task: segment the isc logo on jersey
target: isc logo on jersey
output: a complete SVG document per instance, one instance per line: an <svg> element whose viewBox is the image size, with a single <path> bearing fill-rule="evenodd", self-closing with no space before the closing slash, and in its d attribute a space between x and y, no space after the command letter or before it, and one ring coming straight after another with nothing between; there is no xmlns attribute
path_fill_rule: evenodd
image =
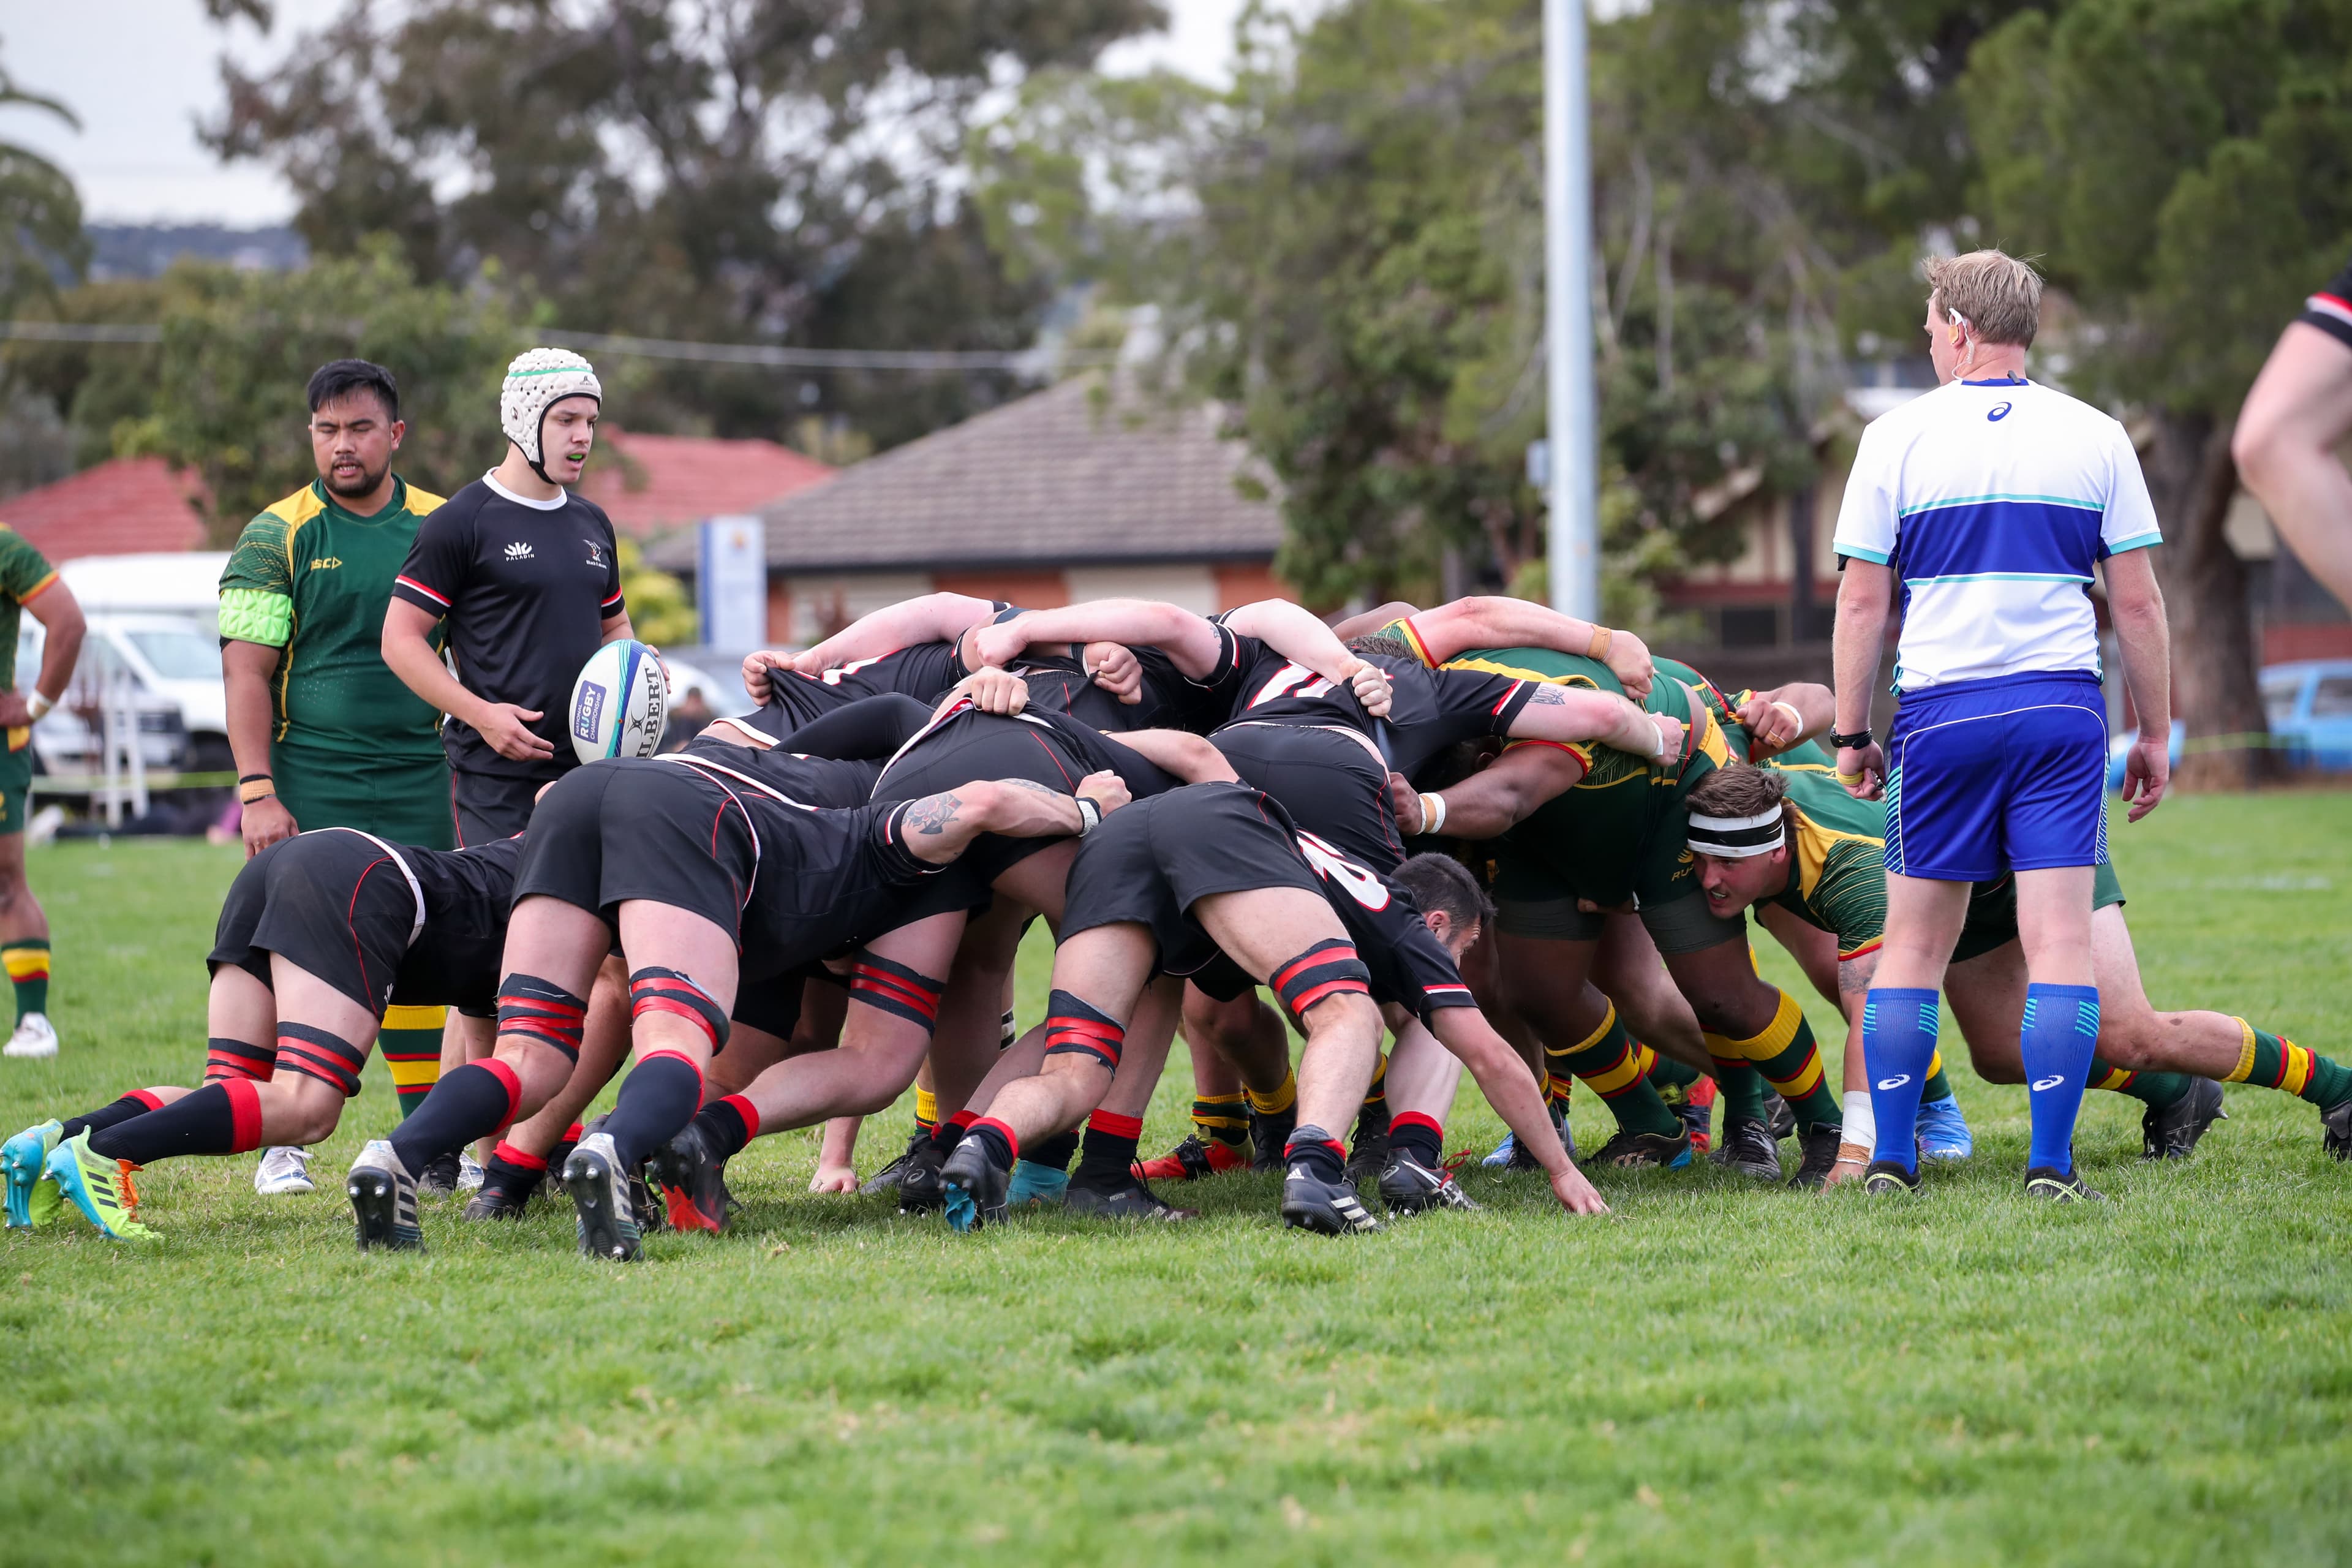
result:
<svg viewBox="0 0 2352 1568"><path fill-rule="evenodd" d="M666 673L655 650L643 643L626 638L602 646L584 665L572 690L570 733L576 755L583 762L615 757L650 757L656 753L665 731L668 689Z"/></svg>

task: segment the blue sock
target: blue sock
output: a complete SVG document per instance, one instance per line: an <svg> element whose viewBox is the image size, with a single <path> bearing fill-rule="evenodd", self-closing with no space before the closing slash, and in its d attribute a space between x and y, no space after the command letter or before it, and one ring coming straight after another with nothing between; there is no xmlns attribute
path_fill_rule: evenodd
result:
<svg viewBox="0 0 2352 1568"><path fill-rule="evenodd" d="M1873 988L1867 992L1864 1020L1864 1044L1876 1135L1874 1161L1894 1163L1913 1173L1916 1168L1916 1126L1922 1092L1937 1047L1939 996L1935 989Z"/></svg>
<svg viewBox="0 0 2352 1568"><path fill-rule="evenodd" d="M2032 1131L2029 1167L2072 1173L2072 1140L2098 1030L2099 994L2094 986L2029 984L2021 1028L2021 1060L2028 1085Z"/></svg>

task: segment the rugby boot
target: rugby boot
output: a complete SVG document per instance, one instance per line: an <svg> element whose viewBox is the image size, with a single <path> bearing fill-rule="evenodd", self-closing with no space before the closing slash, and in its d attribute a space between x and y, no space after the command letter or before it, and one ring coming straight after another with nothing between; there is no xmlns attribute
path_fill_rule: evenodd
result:
<svg viewBox="0 0 2352 1568"><path fill-rule="evenodd" d="M1391 1114L1384 1102L1365 1107L1360 1113L1346 1170L1348 1179L1353 1184L1376 1178L1385 1165L1390 1146Z"/></svg>
<svg viewBox="0 0 2352 1568"><path fill-rule="evenodd" d="M1475 1211L1484 1207L1469 1198L1446 1170L1423 1165L1410 1150L1392 1150L1379 1174L1378 1191L1387 1213L1399 1215L1417 1214L1438 1208Z"/></svg>
<svg viewBox="0 0 2352 1568"><path fill-rule="evenodd" d="M723 1231L727 1220L729 1194L724 1180L724 1163L709 1146L700 1127L691 1121L648 1162L660 1185L666 1202L669 1228L679 1231Z"/></svg>
<svg viewBox="0 0 2352 1568"><path fill-rule="evenodd" d="M1711 1077L1702 1077L1687 1087L1679 1103L1672 1107L1683 1121L1689 1136L1691 1152L1695 1154L1705 1154L1711 1148L1713 1110L1718 1096L1717 1085Z"/></svg>
<svg viewBox="0 0 2352 1568"><path fill-rule="evenodd" d="M1281 1171L1284 1167L1283 1152L1297 1123L1295 1102L1292 1107L1279 1112L1263 1113L1251 1107L1248 1115L1253 1152L1250 1169L1262 1172Z"/></svg>
<svg viewBox="0 0 2352 1568"><path fill-rule="evenodd" d="M1018 1159L1015 1163L1009 1179L1006 1201L1009 1209L1041 1205L1050 1206L1063 1204L1070 1188L1071 1177L1067 1170L1055 1168L1048 1162Z"/></svg>
<svg viewBox="0 0 2352 1568"><path fill-rule="evenodd" d="M1517 1155L1516 1134L1507 1131L1494 1150L1480 1159L1481 1168L1498 1169L1513 1168Z"/></svg>
<svg viewBox="0 0 2352 1568"><path fill-rule="evenodd" d="M452 1152L444 1153L429 1163L418 1178L417 1187L420 1197L443 1197L454 1195L457 1191L461 1171L461 1163L457 1153Z"/></svg>
<svg viewBox="0 0 2352 1568"><path fill-rule="evenodd" d="M1251 1158L1243 1148L1216 1140L1205 1140L1190 1133L1168 1154L1148 1161L1138 1162L1130 1168L1139 1180L1191 1181L1236 1169L1249 1169Z"/></svg>
<svg viewBox="0 0 2352 1568"><path fill-rule="evenodd" d="M456 1190L460 1193L471 1194L479 1191L487 1178L486 1168L477 1160L470 1148L461 1153Z"/></svg>
<svg viewBox="0 0 2352 1568"><path fill-rule="evenodd" d="M1673 1135L1622 1130L1601 1145L1584 1163L1627 1169L1650 1167L1681 1169L1692 1164L1696 1140L1686 1131Z"/></svg>
<svg viewBox="0 0 2352 1568"><path fill-rule="evenodd" d="M2143 1160L2187 1160L2213 1121L2227 1119L2223 1107L2224 1090L2220 1083L2206 1078L2191 1078L2189 1089L2169 1107L2148 1106L2143 1113Z"/></svg>
<svg viewBox="0 0 2352 1568"><path fill-rule="evenodd" d="M968 1232L1005 1219L1011 1171L993 1163L985 1142L967 1136L948 1158L939 1173L942 1193L939 1206L943 1207L950 1226L960 1232Z"/></svg>
<svg viewBox="0 0 2352 1568"><path fill-rule="evenodd" d="M1782 1174L1777 1143L1767 1122L1756 1119L1743 1118L1726 1121L1720 1146L1709 1156L1713 1161L1742 1174L1762 1180L1778 1181Z"/></svg>
<svg viewBox="0 0 2352 1568"><path fill-rule="evenodd" d="M1874 1161L1868 1167L1862 1183L1863 1192L1874 1195L1904 1195L1918 1193L1922 1183L1916 1173L1892 1161Z"/></svg>
<svg viewBox="0 0 2352 1568"><path fill-rule="evenodd" d="M911 1144L903 1160L903 1167L896 1188L900 1214L919 1215L940 1209L946 1196L941 1173L947 1158L940 1152L936 1140L925 1139L919 1147Z"/></svg>
<svg viewBox="0 0 2352 1568"><path fill-rule="evenodd" d="M650 1176L648 1167L641 1166L630 1172L628 1186L632 1215L639 1229L640 1238L670 1229L663 1205L656 1200L656 1185Z"/></svg>
<svg viewBox="0 0 2352 1568"><path fill-rule="evenodd" d="M489 1180L467 1200L460 1216L467 1222L521 1218L541 1184L539 1173L531 1173L532 1179L527 1184L510 1185Z"/></svg>
<svg viewBox="0 0 2352 1568"><path fill-rule="evenodd" d="M155 1233L137 1219L139 1198L131 1177L136 1168L130 1162L99 1156L89 1149L90 1134L86 1131L56 1145L45 1159L44 1173L90 1222L110 1239L155 1240Z"/></svg>
<svg viewBox="0 0 2352 1568"><path fill-rule="evenodd" d="M25 1129L0 1146L0 1178L5 1178L5 1221L9 1227L30 1227L49 1225L65 1201L57 1182L44 1172L45 1162L61 1140L61 1122L53 1119Z"/></svg>
<svg viewBox="0 0 2352 1568"><path fill-rule="evenodd" d="M1144 1183L1129 1174L1125 1180L1106 1187L1071 1183L1062 1201L1066 1211L1094 1218L1175 1224L1199 1218L1201 1211L1173 1205L1159 1198Z"/></svg>
<svg viewBox="0 0 2352 1568"><path fill-rule="evenodd" d="M631 1204L632 1173L622 1166L610 1134L598 1131L584 1134L561 1170L560 1181L575 1204L578 1242L584 1256L626 1262L638 1257L642 1238Z"/></svg>
<svg viewBox="0 0 2352 1568"><path fill-rule="evenodd" d="M919 1124L912 1131L906 1149L859 1186L861 1195L878 1195L897 1189L909 1163L920 1150L929 1146L934 1139L930 1130Z"/></svg>
<svg viewBox="0 0 2352 1568"><path fill-rule="evenodd" d="M2322 1118L2324 1151L2338 1160L2352 1160L2352 1100L2348 1100L2324 1112Z"/></svg>
<svg viewBox="0 0 2352 1568"><path fill-rule="evenodd" d="M1293 1137L1298 1148L1286 1151L1285 1177L1279 1213L1286 1225L1333 1237L1377 1230L1380 1223L1364 1205L1355 1187L1344 1181L1344 1159L1323 1129L1310 1125L1297 1128ZM1325 1171L1339 1176L1336 1181Z"/></svg>
<svg viewBox="0 0 2352 1568"><path fill-rule="evenodd" d="M1800 1167L1788 1184L1793 1189L1818 1190L1823 1187L1837 1161L1842 1141L1841 1129L1835 1126L1816 1124L1807 1128L1801 1135L1801 1158Z"/></svg>
<svg viewBox="0 0 2352 1568"><path fill-rule="evenodd" d="M424 1246L417 1216L417 1184L386 1140L368 1141L347 1173L345 1186L355 1217L357 1243L360 1249L422 1250Z"/></svg>
<svg viewBox="0 0 2352 1568"><path fill-rule="evenodd" d="M1973 1137L1955 1098L1948 1098L1921 1105L1915 1127L1918 1157L1925 1161L1960 1162L1973 1156Z"/></svg>
<svg viewBox="0 0 2352 1568"><path fill-rule="evenodd" d="M1782 1096L1768 1087L1763 1093L1767 1122L1771 1135L1776 1142L1792 1136L1797 1129L1793 1111Z"/></svg>
<svg viewBox="0 0 2352 1568"><path fill-rule="evenodd" d="M2105 1194L2089 1187L2078 1171L2063 1173L2045 1167L2031 1168L2026 1173L2025 1191L2028 1195L2056 1203L2066 1203L2104 1200Z"/></svg>

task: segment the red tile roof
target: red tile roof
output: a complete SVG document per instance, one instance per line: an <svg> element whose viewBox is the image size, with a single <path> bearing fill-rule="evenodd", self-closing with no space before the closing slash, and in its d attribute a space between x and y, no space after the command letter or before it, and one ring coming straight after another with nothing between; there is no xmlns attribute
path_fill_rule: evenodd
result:
<svg viewBox="0 0 2352 1568"><path fill-rule="evenodd" d="M15 529L53 563L78 557L202 549L205 543L202 516L193 496L201 494L200 482L193 473L174 474L162 458L113 458L72 476L0 502L0 521Z"/></svg>
<svg viewBox="0 0 2352 1568"><path fill-rule="evenodd" d="M581 493L604 508L618 530L641 536L720 514L750 512L834 477L834 468L774 442L626 433L606 426L600 433L607 448L592 457Z"/></svg>

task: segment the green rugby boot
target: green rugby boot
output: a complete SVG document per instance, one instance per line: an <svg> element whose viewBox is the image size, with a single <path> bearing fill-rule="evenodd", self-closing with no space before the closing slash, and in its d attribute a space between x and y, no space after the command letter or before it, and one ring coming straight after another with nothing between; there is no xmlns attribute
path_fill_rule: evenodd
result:
<svg viewBox="0 0 2352 1568"><path fill-rule="evenodd" d="M137 1220L138 1198L129 1163L98 1156L89 1147L91 1135L86 1131L58 1145L47 1157L43 1171L86 1217L110 1239L157 1240L156 1233Z"/></svg>
<svg viewBox="0 0 2352 1568"><path fill-rule="evenodd" d="M58 1184L44 1173L45 1163L60 1140L62 1123L53 1119L26 1129L0 1145L0 1177L5 1177L5 1226L12 1228L43 1226L53 1222L64 1200Z"/></svg>

